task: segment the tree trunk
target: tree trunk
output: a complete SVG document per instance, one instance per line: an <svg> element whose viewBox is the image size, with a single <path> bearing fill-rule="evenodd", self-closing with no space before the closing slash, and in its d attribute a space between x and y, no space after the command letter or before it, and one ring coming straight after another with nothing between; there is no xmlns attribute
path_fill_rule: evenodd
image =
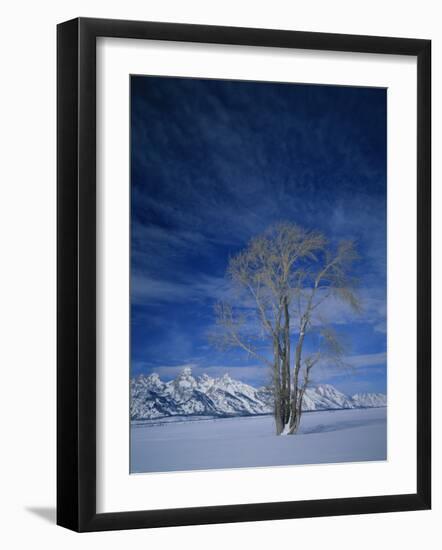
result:
<svg viewBox="0 0 442 550"><path fill-rule="evenodd" d="M302 412L302 404L305 391L304 386L302 389L298 390L298 394L296 400L296 413L293 415L288 432L289 436L290 435L296 434L299 428L301 420Z"/></svg>
<svg viewBox="0 0 442 550"><path fill-rule="evenodd" d="M290 417L290 392L291 388L290 373L290 357L291 353L290 346L290 317L287 297L284 297L283 303L284 323L284 359L282 367L283 369L283 403L284 409L283 413L284 421L284 425L288 424Z"/></svg>
<svg viewBox="0 0 442 550"><path fill-rule="evenodd" d="M302 360L302 349L305 337L306 322L304 320L301 324L300 331L295 353L295 362L293 380L293 384L291 400L291 410L288 434L295 434L299 428L302 411L302 403L303 393L299 388L299 376Z"/></svg>
<svg viewBox="0 0 442 550"><path fill-rule="evenodd" d="M281 367L281 360L279 348L279 342L275 336L273 344L274 358L273 374L274 384L273 383L274 391L274 413L276 433L277 435L281 434L284 428L283 406L282 399L281 377L280 373Z"/></svg>

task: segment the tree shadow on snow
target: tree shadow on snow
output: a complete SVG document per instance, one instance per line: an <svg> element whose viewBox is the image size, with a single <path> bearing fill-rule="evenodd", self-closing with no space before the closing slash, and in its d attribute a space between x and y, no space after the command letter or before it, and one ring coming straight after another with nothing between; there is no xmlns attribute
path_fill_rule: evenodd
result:
<svg viewBox="0 0 442 550"><path fill-rule="evenodd" d="M347 429L363 427L383 423L384 421L380 419L371 419L369 420L366 419L362 420L354 420L338 421L332 424L319 424L314 426L308 427L301 427L299 433L304 435L330 432Z"/></svg>

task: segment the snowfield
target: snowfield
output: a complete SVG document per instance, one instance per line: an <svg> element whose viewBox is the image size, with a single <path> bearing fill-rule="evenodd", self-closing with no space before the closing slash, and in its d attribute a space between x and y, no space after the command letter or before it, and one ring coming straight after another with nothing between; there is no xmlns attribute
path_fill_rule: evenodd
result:
<svg viewBox="0 0 442 550"><path fill-rule="evenodd" d="M305 412L302 418L300 432L294 436L275 436L272 415L225 418L191 417L171 417L158 420L131 422L131 473L197 470L254 467L387 460L386 437L386 407L378 408L336 410Z"/></svg>

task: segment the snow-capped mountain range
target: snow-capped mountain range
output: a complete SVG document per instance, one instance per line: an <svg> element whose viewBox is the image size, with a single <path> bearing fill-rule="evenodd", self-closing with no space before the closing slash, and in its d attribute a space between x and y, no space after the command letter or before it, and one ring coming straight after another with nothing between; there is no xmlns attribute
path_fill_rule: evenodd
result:
<svg viewBox="0 0 442 550"><path fill-rule="evenodd" d="M227 374L219 378L213 378L205 374L194 378L190 368L186 368L173 380L164 383L157 374L141 375L131 380L131 420L144 420L175 416L213 416L218 417L268 414L272 412L271 393L267 388L257 388L233 379ZM378 393L359 393L352 396L347 396L330 385L324 384L306 389L303 402L303 410L307 411L337 409L383 407L387 404L386 395Z"/></svg>

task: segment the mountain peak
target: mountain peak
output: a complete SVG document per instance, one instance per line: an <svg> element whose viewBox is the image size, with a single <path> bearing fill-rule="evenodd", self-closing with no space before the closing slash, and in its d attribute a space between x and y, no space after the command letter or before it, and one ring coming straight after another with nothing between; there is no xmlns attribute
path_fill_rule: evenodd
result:
<svg viewBox="0 0 442 550"><path fill-rule="evenodd" d="M183 378L187 378L192 377L192 367L190 366L186 366L184 367L183 367L179 375L179 377Z"/></svg>

